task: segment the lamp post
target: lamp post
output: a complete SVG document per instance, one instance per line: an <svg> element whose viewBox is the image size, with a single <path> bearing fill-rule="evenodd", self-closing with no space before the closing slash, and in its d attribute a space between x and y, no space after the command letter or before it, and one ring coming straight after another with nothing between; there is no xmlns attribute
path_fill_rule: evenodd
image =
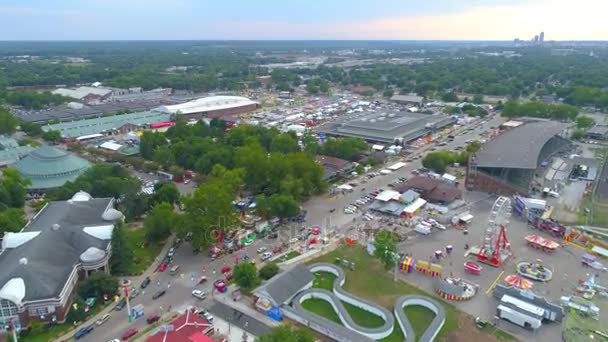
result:
<svg viewBox="0 0 608 342"><path fill-rule="evenodd" d="M126 305L127 305L128 321L130 323L132 323L132 318L130 304L129 295L129 291L128 286L124 286L123 288L125 293Z"/></svg>

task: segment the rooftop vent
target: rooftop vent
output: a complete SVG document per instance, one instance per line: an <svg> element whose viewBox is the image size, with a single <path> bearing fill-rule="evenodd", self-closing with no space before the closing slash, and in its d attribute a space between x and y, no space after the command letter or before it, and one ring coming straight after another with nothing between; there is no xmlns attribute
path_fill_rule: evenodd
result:
<svg viewBox="0 0 608 342"><path fill-rule="evenodd" d="M56 223L52 225L51 228L54 231L58 231L60 229L60 225Z"/></svg>
<svg viewBox="0 0 608 342"><path fill-rule="evenodd" d="M23 257L19 259L19 264L22 265L27 265L28 263L28 259L25 257Z"/></svg>

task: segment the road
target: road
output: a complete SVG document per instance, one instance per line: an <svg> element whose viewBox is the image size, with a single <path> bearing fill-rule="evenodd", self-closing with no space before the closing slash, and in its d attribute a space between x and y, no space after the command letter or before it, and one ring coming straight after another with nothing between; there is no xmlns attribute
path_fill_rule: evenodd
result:
<svg viewBox="0 0 608 342"><path fill-rule="evenodd" d="M146 291L131 301L131 306L142 304L144 308L144 317L129 323L126 308L121 311L112 311L110 319L103 325L96 328L90 333L79 341L110 341L115 338L120 338L125 331L131 328L136 328L141 331L147 327L145 317L171 310L182 310L190 306L194 306L207 308L213 304L210 297L201 301L190 295L194 288L200 289L211 294L213 280L221 278L220 269L225 265L234 265L234 255L242 256L246 255L256 259L257 264L261 262L257 254L256 249L263 246L270 250L275 246L297 234L296 230L283 232L278 240L258 239L253 244L238 252L213 261L207 253L193 254L191 246L185 241L177 250L174 258L173 265L180 265L183 278L178 274L173 276L167 271L150 275L152 281ZM396 178L411 175L411 171L421 166L421 159L417 159L389 175L372 178L365 184L359 186L354 192L336 196L323 195L315 197L304 203L303 207L308 211L307 218L307 225L318 224L325 227L328 217L332 228L342 235L348 229L354 218L360 222L360 215L350 215L342 213L344 206L354 202L364 194L378 188L388 188L386 185ZM443 147L438 147L444 149L452 149L458 146L464 146L467 140L477 139L482 131L489 130L491 126L497 126L504 120L494 115L484 124L472 131L461 134L455 136L454 141ZM193 182L188 184L177 184L181 194L186 194L194 190ZM154 181L158 176L132 171L145 182ZM168 291L164 296L156 300L152 299L153 293L161 289ZM204 275L210 280L204 285L197 285L197 280ZM133 278L133 285L139 288L142 277ZM434 146L430 145L415 153L419 154ZM336 208L335 212L329 213L329 208ZM367 189L362 192L361 188Z"/></svg>

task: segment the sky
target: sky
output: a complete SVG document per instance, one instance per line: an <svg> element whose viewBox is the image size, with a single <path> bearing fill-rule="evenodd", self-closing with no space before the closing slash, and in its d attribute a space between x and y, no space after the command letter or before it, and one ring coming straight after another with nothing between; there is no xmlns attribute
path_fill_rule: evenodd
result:
<svg viewBox="0 0 608 342"><path fill-rule="evenodd" d="M0 0L0 40L279 40L496 40L529 39L544 30L546 40L608 40L608 25L605 21L608 5L608 0Z"/></svg>

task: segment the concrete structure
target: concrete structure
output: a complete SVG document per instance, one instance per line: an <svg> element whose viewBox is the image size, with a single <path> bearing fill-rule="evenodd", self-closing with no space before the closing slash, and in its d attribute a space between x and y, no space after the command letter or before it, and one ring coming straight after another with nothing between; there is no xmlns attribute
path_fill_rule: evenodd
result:
<svg viewBox="0 0 608 342"><path fill-rule="evenodd" d="M254 111L260 105L256 102L244 97L232 96L213 96L198 99L184 103L175 105L163 106L156 109L156 111L165 113L182 115L188 120L199 120L204 117L209 118L216 118L221 119L222 117Z"/></svg>
<svg viewBox="0 0 608 342"><path fill-rule="evenodd" d="M452 118L439 115L416 114L405 112L385 112L381 113L371 112L363 116L354 120L350 119L345 119L333 121L317 127L314 131L333 136L344 136L360 138L372 143L396 144L401 145L430 134L434 134L443 128L454 124L456 120Z"/></svg>
<svg viewBox="0 0 608 342"><path fill-rule="evenodd" d="M0 324L4 325L10 320L15 320L24 327L33 322L63 322L70 308L74 290L79 280L85 278L92 272L100 271L109 272L109 260L111 253L110 241L115 222L124 216L114 208L114 198L103 198L95 199L85 192L78 192L69 201L49 202L19 233L8 233L3 237L0 253L0 264L2 268L0 275Z"/></svg>
<svg viewBox="0 0 608 342"><path fill-rule="evenodd" d="M68 181L73 181L91 166L89 162L67 151L47 146L43 146L32 151L25 157L16 163L15 167L22 177L30 180L31 184L27 186L28 191L35 192L43 192L49 189L60 187Z"/></svg>
<svg viewBox="0 0 608 342"><path fill-rule="evenodd" d="M470 158L467 171L466 186L469 190L485 191L495 193L528 193L532 181L536 170L543 161L571 147L571 142L560 135L568 125L559 122L551 121L537 121L535 122L528 122L505 132L483 145L481 149Z"/></svg>
<svg viewBox="0 0 608 342"><path fill-rule="evenodd" d="M167 113L151 111L140 112L94 118L47 125L42 126L43 132L55 130L61 133L62 138L68 139L95 134L111 135L119 133L124 134L136 130L149 128L152 123L165 122L171 120L171 114Z"/></svg>

